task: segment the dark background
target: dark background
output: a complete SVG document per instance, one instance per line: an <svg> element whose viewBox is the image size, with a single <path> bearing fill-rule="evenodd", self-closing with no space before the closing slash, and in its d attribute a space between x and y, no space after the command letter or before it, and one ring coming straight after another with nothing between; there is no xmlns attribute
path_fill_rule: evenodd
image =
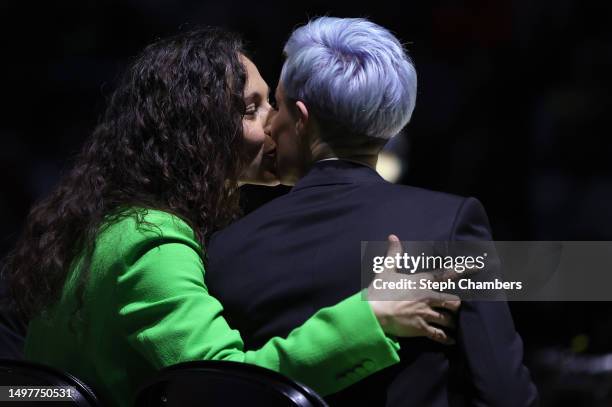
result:
<svg viewBox="0 0 612 407"><path fill-rule="evenodd" d="M219 2L154 0L82 1L0 3L3 77L0 129L0 256L12 247L30 205L51 190L95 124L117 77L137 51L158 38L199 25L220 25L243 34L256 64L271 87L275 86L282 62L281 49L292 29L314 16L367 17L393 31L406 45L419 73L419 93L412 121L392 148L405 164L401 182L478 198L482 201L489 214L496 240L612 240L612 146L610 98L612 87L612 1L544 0L486 1L370 2L224 1ZM607 303L512 303L517 326L525 341L529 363L540 385L545 405L610 405L612 384L610 373L595 374L589 368L576 374L566 360L586 361L612 351L612 307ZM265 189L246 187L246 210L284 192L286 188Z"/></svg>

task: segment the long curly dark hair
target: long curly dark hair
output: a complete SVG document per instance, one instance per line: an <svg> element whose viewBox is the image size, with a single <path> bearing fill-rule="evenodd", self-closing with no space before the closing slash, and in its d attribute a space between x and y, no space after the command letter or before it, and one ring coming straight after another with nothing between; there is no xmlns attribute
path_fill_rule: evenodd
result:
<svg viewBox="0 0 612 407"><path fill-rule="evenodd" d="M58 300L68 273L77 257L84 253L86 259L91 259L97 235L110 219L135 215L125 208L152 208L170 212L185 220L193 229L202 246L212 232L230 222L239 212L237 179L242 166L241 145L243 134L242 120L245 110L243 95L247 73L239 57L244 53L241 41L236 35L215 28L201 28L161 40L145 48L126 71L109 101L105 113L81 151L72 170L64 176L52 194L34 206L27 219L24 231L12 253L7 256L3 270L17 308L27 320L36 316ZM80 277L81 294L89 271L86 266Z"/></svg>

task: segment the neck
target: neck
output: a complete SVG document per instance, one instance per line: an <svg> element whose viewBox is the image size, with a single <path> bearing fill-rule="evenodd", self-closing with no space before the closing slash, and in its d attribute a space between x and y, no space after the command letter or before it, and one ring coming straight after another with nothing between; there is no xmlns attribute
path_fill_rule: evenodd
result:
<svg viewBox="0 0 612 407"><path fill-rule="evenodd" d="M371 149L367 150L363 150L352 148L343 148L339 147L333 148L328 144L317 139L311 146L311 153L312 160L311 164L321 160L333 158L356 162L370 167L375 169L378 158L378 153L373 152Z"/></svg>

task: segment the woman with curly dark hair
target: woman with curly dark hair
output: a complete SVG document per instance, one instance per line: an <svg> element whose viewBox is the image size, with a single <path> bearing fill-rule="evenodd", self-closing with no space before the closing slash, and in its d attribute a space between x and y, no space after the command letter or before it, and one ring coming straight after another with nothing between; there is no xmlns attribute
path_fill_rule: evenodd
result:
<svg viewBox="0 0 612 407"><path fill-rule="evenodd" d="M211 359L240 361L265 366L304 382L324 394L334 392L398 361L397 342L385 335L385 331L401 336L428 335L423 326L415 327L415 306L373 307L358 294L319 312L285 338L273 338L257 351L244 351L239 333L229 327L221 315L222 307L208 292L204 281L205 243L212 232L229 224L238 214L238 182L275 183L273 145L265 130L271 107L268 101L268 88L235 36L216 29L199 29L148 45L127 71L110 100L105 115L85 145L74 166L51 195L31 209L24 233L3 267L18 308L30 322L26 345L27 358L64 369L94 386L108 405L128 405L138 385L160 368L183 361ZM351 353L372 360L371 369L340 378L339 373L355 367Z"/></svg>

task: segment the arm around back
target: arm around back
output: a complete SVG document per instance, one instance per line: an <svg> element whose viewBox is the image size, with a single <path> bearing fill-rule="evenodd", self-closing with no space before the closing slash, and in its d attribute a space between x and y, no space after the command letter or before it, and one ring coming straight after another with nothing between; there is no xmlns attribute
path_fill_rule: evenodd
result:
<svg viewBox="0 0 612 407"><path fill-rule="evenodd" d="M140 353L155 369L190 360L227 360L254 364L277 371L312 387L322 394L335 392L379 370L399 361L397 343L385 336L368 304L358 293L332 307L322 309L302 325L291 332L287 338L274 337L258 350L245 351L239 332L231 328L222 315L223 307L207 290L201 249L194 237L193 232L184 222L169 214L150 210L146 217L148 225L119 228L121 236L121 253L124 263L116 277L116 290L117 312L123 330L133 350Z"/></svg>

